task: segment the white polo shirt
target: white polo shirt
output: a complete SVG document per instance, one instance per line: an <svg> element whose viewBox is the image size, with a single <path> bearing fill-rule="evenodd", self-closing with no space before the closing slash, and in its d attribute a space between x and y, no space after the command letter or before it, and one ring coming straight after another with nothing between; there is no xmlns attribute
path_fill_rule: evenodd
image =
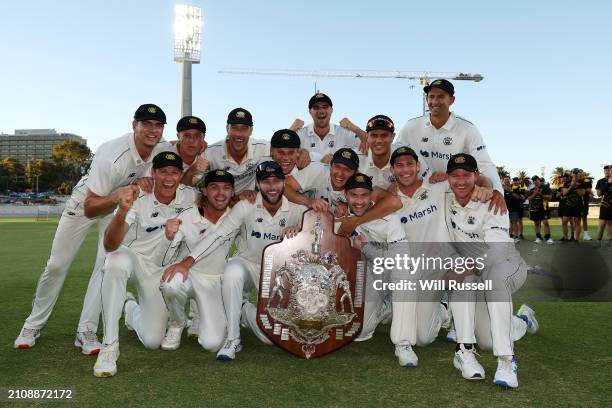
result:
<svg viewBox="0 0 612 408"><path fill-rule="evenodd" d="M136 149L133 132L104 143L97 150L88 171L75 186L72 194L66 205L66 209L74 215L83 215L83 204L88 189L99 196L107 196L120 187L132 184L142 177L150 175L153 158L159 153L165 151L177 152L173 145L163 140L156 145L147 160L143 160Z"/></svg>
<svg viewBox="0 0 612 408"><path fill-rule="evenodd" d="M193 205L182 212L178 217L182 222L177 233L179 236L172 241L167 240L164 236L160 245L162 249L162 265L165 266L175 262L179 262L186 257L197 244L207 236L214 233L229 213L229 207L215 224L201 214L197 205ZM221 276L227 261L227 257L233 241L229 240L216 249L214 253L206 259L206 262L200 262L193 265L190 272L209 276Z"/></svg>
<svg viewBox="0 0 612 408"><path fill-rule="evenodd" d="M368 155L358 154L359 160L359 168L358 172L365 174L372 177L372 183L374 187L379 187L386 190L391 183L395 181L395 178L390 170L391 168L390 162L388 162L381 168L376 166L371 155L371 150L368 150Z"/></svg>
<svg viewBox="0 0 612 408"><path fill-rule="evenodd" d="M415 192L412 197L408 197L398 189L398 197L402 204L402 208L394 213L400 218L400 222L403 227L409 241L421 243L426 242L451 242L449 233L446 227L444 210L446 193L448 190L448 182L443 182L430 184L425 181Z"/></svg>
<svg viewBox="0 0 612 408"><path fill-rule="evenodd" d="M263 206L261 193L257 193L255 205L246 200L242 200L236 204L212 234L205 236L189 254L197 261L209 256L220 245L232 240L236 237L236 252L234 256L242 258L254 264L260 264L263 250L267 245L282 240L281 232L284 228L292 226L300 226L303 212L308 208L292 203L283 196L281 206L273 217ZM206 258L203 263L209 262Z"/></svg>
<svg viewBox="0 0 612 408"><path fill-rule="evenodd" d="M406 234L400 222L399 217L395 214L391 214L381 218L367 222L356 227L356 232L363 235L372 243L393 243L406 242L407 240Z"/></svg>
<svg viewBox="0 0 612 408"><path fill-rule="evenodd" d="M451 112L448 120L440 129L436 129L431 123L429 114L409 120L400 131L397 144L411 147L423 157L432 172L446 172L448 161L453 154L466 153L474 156L477 161L480 172L490 179L494 189L503 194L503 188L496 169L487 151L481 135L476 126L467 120Z"/></svg>
<svg viewBox="0 0 612 408"><path fill-rule="evenodd" d="M333 210L338 203L346 203L346 199L344 194L344 190L334 190L331 183L330 169L330 165L317 162L312 162L312 163L298 172L298 174L294 177L300 186L300 192L303 193L315 191L310 196L317 199L324 199L328 201Z"/></svg>
<svg viewBox="0 0 612 408"><path fill-rule="evenodd" d="M125 218L125 222L130 227L121 245L128 247L147 259L154 260L156 248L164 235L165 226L168 219L175 218L183 211L194 205L198 197L198 193L195 189L180 184L177 189L175 199L168 205L160 203L156 198L154 193L141 193L128 212Z"/></svg>
<svg viewBox="0 0 612 408"><path fill-rule="evenodd" d="M270 145L268 141L260 140L249 138L246 158L239 164L227 153L227 141L221 141L213 144L206 149L204 153L204 158L210 162L210 170L222 169L229 172L234 176L235 182L234 186L236 194L239 194L246 190L255 190L255 176L256 166L263 161L264 158L270 155Z"/></svg>
<svg viewBox="0 0 612 408"><path fill-rule="evenodd" d="M445 200L447 209L447 223L453 242L489 242L493 243L514 242L509 236L509 218L507 215L495 214L489 210L489 202L484 203L471 201L464 207L459 204L456 200L453 191L447 190Z"/></svg>
<svg viewBox="0 0 612 408"><path fill-rule="evenodd" d="M314 124L311 123L296 132L300 138L302 148L309 151L312 162L320 161L327 154L333 155L339 148L351 148L357 152L359 148L361 141L357 135L353 132L336 124L330 123L330 129L328 134L322 139L314 132Z"/></svg>

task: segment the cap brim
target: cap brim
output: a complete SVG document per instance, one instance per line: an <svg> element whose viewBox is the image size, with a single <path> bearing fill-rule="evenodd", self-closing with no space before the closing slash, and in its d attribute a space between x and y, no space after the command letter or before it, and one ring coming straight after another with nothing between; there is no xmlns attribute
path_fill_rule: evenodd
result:
<svg viewBox="0 0 612 408"><path fill-rule="evenodd" d="M433 88L437 88L443 90L452 96L454 95L454 91L451 92L450 90L442 86L434 85L428 85L424 87L423 90L425 94L429 93L429 91Z"/></svg>
<svg viewBox="0 0 612 408"><path fill-rule="evenodd" d="M447 174L457 169L461 169L465 170L469 172L475 172L479 170L477 169L467 165L457 165L452 168L453 169L448 170L447 168Z"/></svg>
<svg viewBox="0 0 612 408"><path fill-rule="evenodd" d="M249 126L253 126L253 125L252 121L249 121L245 119L233 119L235 120L231 120L227 121L227 124L241 124Z"/></svg>
<svg viewBox="0 0 612 408"><path fill-rule="evenodd" d="M273 173L265 173L260 176L256 177L257 180L260 181L270 177L275 177L280 179L283 180L285 179L285 175L283 174L279 174L275 172Z"/></svg>
<svg viewBox="0 0 612 408"><path fill-rule="evenodd" d="M159 122L163 124L164 124L168 123L164 120L165 121L160 120L160 118L156 116L145 116L137 119L135 118L136 121L141 121L154 120Z"/></svg>

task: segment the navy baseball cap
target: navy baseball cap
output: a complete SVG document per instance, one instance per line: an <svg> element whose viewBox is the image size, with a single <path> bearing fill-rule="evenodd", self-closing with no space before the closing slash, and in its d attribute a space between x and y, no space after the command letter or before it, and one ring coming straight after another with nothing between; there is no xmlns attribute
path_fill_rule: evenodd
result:
<svg viewBox="0 0 612 408"><path fill-rule="evenodd" d="M185 130L193 129L198 130L204 133L206 132L206 128L205 124L201 118L194 116L185 116L178 121L176 129L178 133Z"/></svg>
<svg viewBox="0 0 612 408"><path fill-rule="evenodd" d="M328 103L331 108L333 106L331 98L325 94L320 92L317 92L316 94L311 97L308 104L308 108L311 109L314 105L315 103L320 102L324 102Z"/></svg>
<svg viewBox="0 0 612 408"><path fill-rule="evenodd" d="M142 104L136 111L134 115L134 120L138 121L155 120L160 122L166 125L166 116L162 109L156 105L152 104Z"/></svg>
<svg viewBox="0 0 612 408"><path fill-rule="evenodd" d="M269 177L276 177L284 181L285 176L279 164L273 161L264 161L257 166L256 171L256 180L259 181L263 180Z"/></svg>
<svg viewBox="0 0 612 408"><path fill-rule="evenodd" d="M444 79L436 79L430 84L424 87L424 94L428 94L431 89L434 88L438 88L443 90L447 92L450 96L454 96L454 88L453 84L449 81Z"/></svg>
<svg viewBox="0 0 612 408"><path fill-rule="evenodd" d="M158 154L153 158L152 163L152 168L155 169L170 166L178 167L177 168L182 171L183 169L183 162L181 157L176 153L169 151L165 151L167 152L162 152Z"/></svg>
<svg viewBox="0 0 612 408"><path fill-rule="evenodd" d="M453 171L457 169L463 169L470 172L474 172L478 171L477 162L475 158L471 155L464 153L460 153L452 156L449 160L447 166L447 173L451 173Z"/></svg>

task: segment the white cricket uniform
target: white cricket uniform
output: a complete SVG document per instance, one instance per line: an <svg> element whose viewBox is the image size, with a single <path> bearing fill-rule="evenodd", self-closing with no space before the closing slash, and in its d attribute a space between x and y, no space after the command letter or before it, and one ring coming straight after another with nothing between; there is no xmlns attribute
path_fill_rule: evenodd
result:
<svg viewBox="0 0 612 408"><path fill-rule="evenodd" d="M408 240L411 255L415 257L452 257L456 256L453 249L449 244L450 236L445 223L445 213L444 209L445 197L448 186L447 182L429 184L426 179L410 198L398 189L398 196L403 206L395 213L400 219ZM402 294L402 299L393 303L393 315L402 317L393 319L391 330L391 338L395 345L413 345L424 346L434 342L445 317L440 312L440 299L443 291L435 290L421 290L418 286L413 299ZM414 275L408 278L415 281L422 280L440 280L446 271L419 266Z"/></svg>
<svg viewBox="0 0 612 408"><path fill-rule="evenodd" d="M270 145L268 141L260 140L249 138L247 155L239 164L227 153L227 143L225 140L213 144L206 149L204 153L205 159L209 161L211 170L221 169L227 171L233 175L235 180L234 190L237 195L246 190L255 190L255 173L257 165L263 161L263 158L270 155Z"/></svg>
<svg viewBox="0 0 612 408"><path fill-rule="evenodd" d="M223 302L227 318L228 330L227 339L232 340L240 337L240 321L243 314L243 320L262 342L272 344L256 324L256 307L248 301L248 293L253 288L258 288L260 277L261 258L264 248L268 245L282 240L282 230L286 227L301 225L302 215L308 208L290 202L283 196L281 206L273 217L262 204L262 195L258 193L254 205L243 199L237 203L212 234L205 236L189 254L198 262L208 262L207 257L215 252L218 247L236 238L235 242L237 251L224 268L222 291Z"/></svg>
<svg viewBox="0 0 612 408"><path fill-rule="evenodd" d="M494 356L513 355L513 342L521 338L526 333L526 323L521 319L513 315L512 293L520 289L527 277L527 265L521 257L508 234L509 226L508 215L494 214L488 210L489 203L470 202L464 207L457 203L451 190L446 195L446 204L447 226L457 251L462 257L483 258L485 267L478 276L474 275L465 278L466 282L492 281L492 290L484 292L453 292L450 303L455 323L458 343L472 343L477 342L482 349L493 349ZM469 315L454 310L458 303L467 303L471 308Z"/></svg>
<svg viewBox="0 0 612 408"><path fill-rule="evenodd" d="M294 178L300 186L299 193L314 192L311 196L317 199L323 199L328 201L333 212L336 206L340 203L346 203L344 189L340 190L334 190L331 183L330 169L330 165L316 162L312 162L311 164L301 170Z"/></svg>
<svg viewBox="0 0 612 408"><path fill-rule="evenodd" d="M39 278L31 313L24 323L25 328L42 329L50 317L70 267L91 226L98 223L98 247L95 263L86 293L77 331L97 331L101 309L100 287L101 283L101 268L104 261L103 234L112 217L112 213L95 219L88 219L84 214L84 202L88 189L101 196L108 196L118 188L134 183L149 171L153 157L160 152L174 149L171 144L161 141L146 160L142 159L136 149L133 132L103 143L98 149L88 171L75 186L61 216L52 244L51 253L44 270Z"/></svg>
<svg viewBox="0 0 612 408"><path fill-rule="evenodd" d="M313 123L301 128L296 132L300 138L302 148L308 151L313 162L319 162L324 156L328 154L332 155L341 148L350 148L357 152L361 143L359 137L353 132L336 124L330 123L330 129L328 134L322 140L315 132Z"/></svg>
<svg viewBox="0 0 612 408"><path fill-rule="evenodd" d="M154 349L159 347L165 334L168 316L165 304L159 289L160 281L163 271L157 249L165 232L165 224L168 219L175 218L184 210L191 207L197 201L197 193L195 189L179 184L175 199L168 205L160 203L153 193L142 193L125 216L125 223L129 228L119 248L106 256L101 288L102 296L104 331L104 343L108 345L118 342L119 322L126 297L126 287L129 279L133 281L138 293L138 304L126 309L126 321L130 321L140 340L145 347Z"/></svg>
<svg viewBox="0 0 612 408"><path fill-rule="evenodd" d="M225 338L227 325L221 290L223 273L232 241L228 240L214 251L205 261L196 263L191 267L187 280L183 281L182 275L178 274L169 282L160 284L161 290L168 309L170 321L186 323L185 306L188 298L195 299L199 318L199 326L198 341L206 351L218 351L222 345ZM207 235L213 234L229 213L229 208L225 213L215 224L201 214L197 206L192 206L181 213L178 218L182 221L174 240L170 241L164 236L159 247L162 252L162 265L166 267L173 263L179 262L186 257L193 248Z"/></svg>
<svg viewBox="0 0 612 408"><path fill-rule="evenodd" d="M436 129L431 123L429 114L409 120L400 131L397 144L411 147L424 158L431 172L446 172L448 161L452 155L460 153L467 153L473 156L477 160L478 166L482 174L490 179L494 189L503 194L503 188L496 169L486 149L482 136L475 125L463 118L451 112L448 120L440 129Z"/></svg>
<svg viewBox="0 0 612 408"><path fill-rule="evenodd" d="M383 274L374 274L372 262L375 257L395 257L398 249L402 250L407 249L406 242L406 235L399 221L399 217L393 214L357 226L355 231L352 236L360 234L364 235L368 242L361 250L368 259L364 309L363 327L359 336L359 339L365 340L371 337L381 320L381 312L386 291L376 290L374 286L374 280L389 281L389 276L397 274L395 270L387 271ZM336 230L340 225L340 221L335 224Z"/></svg>

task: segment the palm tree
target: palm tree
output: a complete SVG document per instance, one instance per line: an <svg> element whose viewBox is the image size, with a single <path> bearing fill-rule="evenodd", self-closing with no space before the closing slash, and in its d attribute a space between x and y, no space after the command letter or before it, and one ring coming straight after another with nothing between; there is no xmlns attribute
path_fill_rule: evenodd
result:
<svg viewBox="0 0 612 408"><path fill-rule="evenodd" d="M561 166L559 167L555 167L555 168L551 177L551 182L553 186L558 188L562 186L563 184L563 176L568 170Z"/></svg>
<svg viewBox="0 0 612 408"><path fill-rule="evenodd" d="M509 177L510 175L510 174L505 168L505 166L496 166L499 178L503 180L504 177Z"/></svg>
<svg viewBox="0 0 612 408"><path fill-rule="evenodd" d="M517 177L521 185L528 185L528 183L529 177L527 172L523 170L521 170L517 172Z"/></svg>

